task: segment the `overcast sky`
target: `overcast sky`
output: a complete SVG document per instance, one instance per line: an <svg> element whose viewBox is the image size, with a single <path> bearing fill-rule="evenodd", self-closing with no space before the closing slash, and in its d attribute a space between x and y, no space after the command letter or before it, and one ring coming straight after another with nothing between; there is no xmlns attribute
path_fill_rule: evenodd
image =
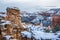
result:
<svg viewBox="0 0 60 40"><path fill-rule="evenodd" d="M27 11L36 11L41 9L41 11L44 7L45 9L48 8L46 9L51 8L60 8L60 0L0 0L0 11L5 11L6 7L15 7L13 6L17 7L21 8L20 9L24 11L24 10Z"/></svg>

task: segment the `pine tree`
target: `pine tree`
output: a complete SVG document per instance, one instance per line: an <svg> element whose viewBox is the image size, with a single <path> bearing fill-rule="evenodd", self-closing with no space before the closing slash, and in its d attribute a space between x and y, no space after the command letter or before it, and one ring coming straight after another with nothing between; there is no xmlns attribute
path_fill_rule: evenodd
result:
<svg viewBox="0 0 60 40"><path fill-rule="evenodd" d="M60 31L60 25L56 24L53 30L52 30L54 33L58 31Z"/></svg>

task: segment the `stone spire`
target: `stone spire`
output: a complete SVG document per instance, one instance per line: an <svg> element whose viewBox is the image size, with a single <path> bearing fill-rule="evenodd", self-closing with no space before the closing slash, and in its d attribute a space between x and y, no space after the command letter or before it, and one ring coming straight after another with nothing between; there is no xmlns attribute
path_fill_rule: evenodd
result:
<svg viewBox="0 0 60 40"><path fill-rule="evenodd" d="M22 21L21 23L21 18L20 14L21 14L19 9L15 7L13 8L9 8L5 9L7 10L7 13L6 20L8 20L12 22L12 24L17 24L18 27L23 28Z"/></svg>
<svg viewBox="0 0 60 40"><path fill-rule="evenodd" d="M19 9L15 7L13 8L8 8L6 9L7 13L6 12L7 17L6 15L5 20L6 20L10 21L13 27L16 26L16 31L17 29L16 34L16 38L20 40L21 40L21 34L20 34L23 29L24 31L24 29L23 25L21 21L21 17L20 14L21 14Z"/></svg>

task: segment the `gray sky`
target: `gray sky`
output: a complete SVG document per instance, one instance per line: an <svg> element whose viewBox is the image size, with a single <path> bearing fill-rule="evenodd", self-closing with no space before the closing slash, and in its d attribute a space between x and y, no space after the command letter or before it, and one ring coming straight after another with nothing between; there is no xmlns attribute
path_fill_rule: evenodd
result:
<svg viewBox="0 0 60 40"><path fill-rule="evenodd" d="M27 11L33 11L33 12L41 9L41 11L44 7L45 9L52 8L60 8L60 0L0 0L0 11L5 11L6 7L15 7L13 6L17 7L21 8L20 9L24 11L24 10Z"/></svg>

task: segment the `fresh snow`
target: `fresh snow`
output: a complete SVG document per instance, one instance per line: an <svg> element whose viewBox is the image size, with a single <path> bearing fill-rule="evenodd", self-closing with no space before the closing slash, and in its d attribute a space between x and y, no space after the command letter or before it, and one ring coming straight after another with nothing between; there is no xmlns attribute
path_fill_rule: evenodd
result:
<svg viewBox="0 0 60 40"><path fill-rule="evenodd" d="M56 35L53 33L48 33L44 32L45 27L38 26L32 25L28 25L27 29L28 27L29 29L29 31L23 31L21 32L23 37L27 36L27 38L35 37L33 38L38 39L40 40L41 38L44 39L53 39L51 40L55 39L53 40L58 39L58 35ZM43 31L42 32L42 30L43 30Z"/></svg>

